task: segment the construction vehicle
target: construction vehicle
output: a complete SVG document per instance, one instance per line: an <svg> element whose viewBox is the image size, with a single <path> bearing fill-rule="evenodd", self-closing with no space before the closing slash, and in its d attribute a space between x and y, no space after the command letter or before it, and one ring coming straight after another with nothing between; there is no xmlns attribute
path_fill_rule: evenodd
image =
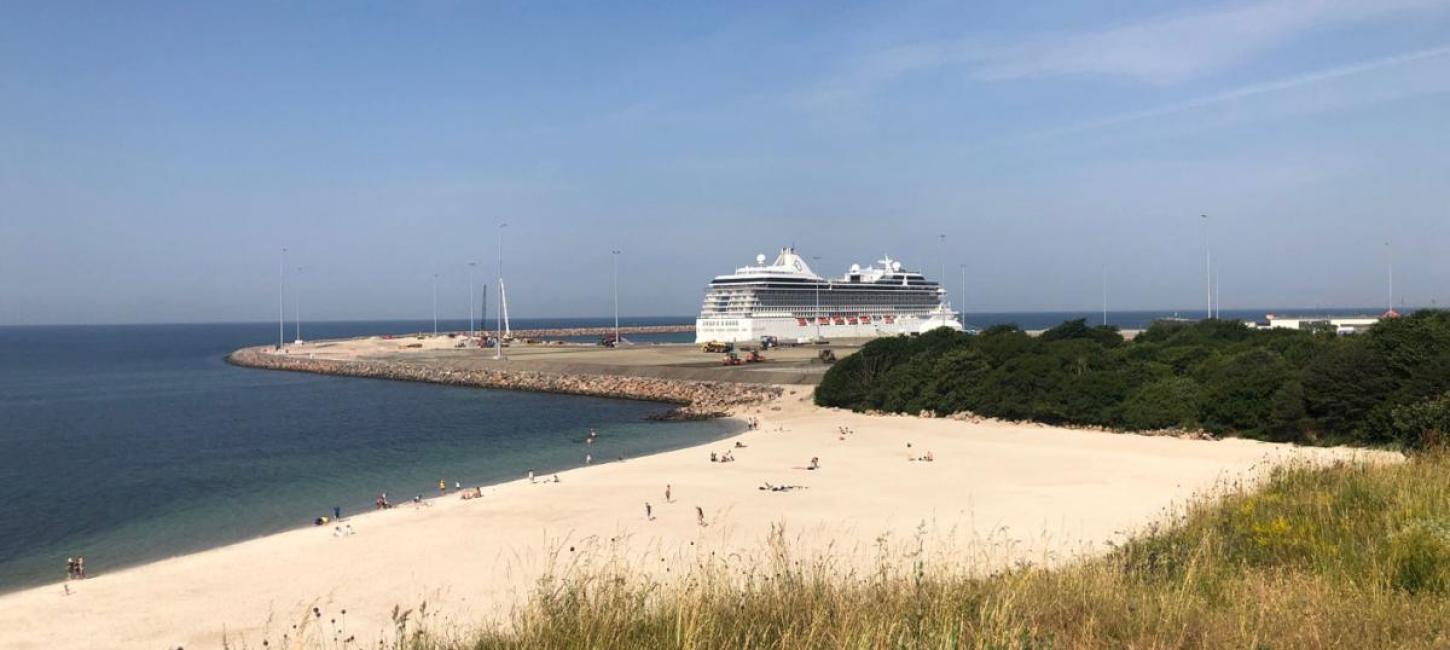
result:
<svg viewBox="0 0 1450 650"><path fill-rule="evenodd" d="M837 359L835 353L830 349L823 349L818 352L817 359L820 363L823 363L829 365L834 363Z"/></svg>
<svg viewBox="0 0 1450 650"><path fill-rule="evenodd" d="M742 361L737 353L732 351L725 354L722 360L722 365L727 366L737 366L742 365Z"/></svg>
<svg viewBox="0 0 1450 650"><path fill-rule="evenodd" d="M745 358L745 363L755 363L764 362L767 358L755 350L750 350Z"/></svg>
<svg viewBox="0 0 1450 650"><path fill-rule="evenodd" d="M717 341L710 341L701 345L701 350L706 353L710 353L715 354L732 352L734 348L733 344Z"/></svg>
<svg viewBox="0 0 1450 650"><path fill-rule="evenodd" d="M767 350L779 346L778 337L771 335L765 335L760 337L761 350Z"/></svg>

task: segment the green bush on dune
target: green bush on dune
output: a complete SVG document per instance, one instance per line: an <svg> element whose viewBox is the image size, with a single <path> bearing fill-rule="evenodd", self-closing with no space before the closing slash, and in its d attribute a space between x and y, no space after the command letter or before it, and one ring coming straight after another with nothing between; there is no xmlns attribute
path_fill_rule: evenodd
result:
<svg viewBox="0 0 1450 650"><path fill-rule="evenodd" d="M1090 327L1082 320L1068 321L1034 337L1013 326L997 326L973 336L942 329L919 336L875 340L829 369L816 393L817 404L861 411L971 413L988 417L1139 430L1183 428L1278 441L1397 444L1413 448L1441 439L1450 428L1450 311L1426 310L1407 317L1385 320L1359 336L1336 336L1332 333L1252 329L1237 321L1159 322L1128 342L1113 327Z"/></svg>

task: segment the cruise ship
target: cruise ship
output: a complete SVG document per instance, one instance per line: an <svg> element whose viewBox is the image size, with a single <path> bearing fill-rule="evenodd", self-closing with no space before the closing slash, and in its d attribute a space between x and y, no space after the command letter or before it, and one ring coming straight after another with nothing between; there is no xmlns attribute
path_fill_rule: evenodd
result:
<svg viewBox="0 0 1450 650"><path fill-rule="evenodd" d="M834 279L818 276L793 248L784 248L770 265L763 254L756 257L756 264L738 268L734 273L717 276L708 286L696 327L696 342L746 342L773 335L781 341L841 338L864 338L920 333L941 327L963 330L940 285L887 256L868 267L853 264L847 273Z"/></svg>

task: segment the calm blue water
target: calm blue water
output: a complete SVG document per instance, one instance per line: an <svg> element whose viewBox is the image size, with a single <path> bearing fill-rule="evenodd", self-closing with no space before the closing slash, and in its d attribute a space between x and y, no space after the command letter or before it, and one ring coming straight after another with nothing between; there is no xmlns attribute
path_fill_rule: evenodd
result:
<svg viewBox="0 0 1450 650"><path fill-rule="evenodd" d="M304 525L339 504L347 514L369 509L377 492L386 491L395 502L435 492L438 479L473 485L521 478L530 467L545 474L582 464L586 431L593 426L601 435L590 450L596 458L632 457L724 437L732 426L726 422L660 423L643 420L666 406L644 402L498 391L235 368L224 363L223 355L238 347L276 341L276 324L38 327L0 328L0 521L0 592L61 579L66 556L84 554L91 574ZM304 336L321 338L431 330L432 322L304 323ZM515 327L582 325L596 321L520 321Z"/></svg>

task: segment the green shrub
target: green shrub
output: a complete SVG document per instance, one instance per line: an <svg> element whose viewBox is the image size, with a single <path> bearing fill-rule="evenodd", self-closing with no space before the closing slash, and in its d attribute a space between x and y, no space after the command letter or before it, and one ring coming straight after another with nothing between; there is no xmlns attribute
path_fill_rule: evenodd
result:
<svg viewBox="0 0 1450 650"><path fill-rule="evenodd" d="M1069 424L1097 425L1133 430L1192 426L1225 435L1242 435L1280 441L1424 446L1445 437L1447 403L1430 399L1450 393L1450 312L1425 310L1406 318L1385 320L1364 336L1346 337L1287 330L1254 330L1237 321L1160 321L1126 344L1114 328L1090 327L1082 318L1065 322L1034 337L1011 325L996 326L975 337L942 329L919 336L875 340L829 369L815 395L819 405L913 413L929 410L940 414L967 411L990 417Z"/></svg>
<svg viewBox="0 0 1450 650"><path fill-rule="evenodd" d="M1172 428L1191 428L1198 425L1202 389L1193 379L1174 377L1160 380L1144 387L1133 393L1127 400L1122 409L1122 422L1130 428L1142 430Z"/></svg>

